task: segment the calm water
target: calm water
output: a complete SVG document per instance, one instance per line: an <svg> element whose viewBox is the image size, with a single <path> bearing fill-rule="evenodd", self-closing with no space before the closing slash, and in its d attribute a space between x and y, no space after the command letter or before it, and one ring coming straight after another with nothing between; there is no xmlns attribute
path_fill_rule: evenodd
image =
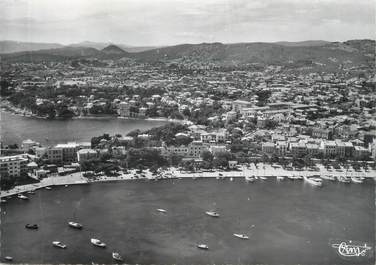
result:
<svg viewBox="0 0 376 265"><path fill-rule="evenodd" d="M110 119L85 119L63 120L48 120L19 116L1 111L1 140L6 144L20 143L26 139L30 139L38 141L43 144L50 144L63 143L69 141L89 141L94 136L102 135L104 133L108 133L111 135L118 133L125 135L129 132L135 129L143 130L162 125L166 123L162 121L130 120L112 118Z"/></svg>
<svg viewBox="0 0 376 265"><path fill-rule="evenodd" d="M3 206L2 223L2 254L14 256L14 262L43 263L112 263L111 253L114 249L122 254L126 263L155 264L360 264L374 264L373 258L343 260L329 244L331 239L350 240L374 243L375 227L374 217L375 202L373 181L369 180L363 184L327 183L323 188L316 188L302 182L285 181L278 183L274 180L248 184L239 179L232 182L228 180L202 179L198 180L173 180L144 182L140 181L96 184L55 188L51 190L40 190L27 202L16 199L12 199ZM108 244L106 249L99 249L88 243L91 237L99 238ZM85 225L82 231L71 229L65 223L73 218ZM50 243L54 240L60 240L69 246L66 250L54 248ZM214 208L222 215L218 218L208 217L204 212ZM36 223L40 225L39 231L25 230L25 223ZM198 250L194 245L199 242L206 243L211 247L209 251ZM250 236L250 240L241 240L232 236L233 233L244 233ZM167 214L156 212L157 207L168 210Z"/></svg>

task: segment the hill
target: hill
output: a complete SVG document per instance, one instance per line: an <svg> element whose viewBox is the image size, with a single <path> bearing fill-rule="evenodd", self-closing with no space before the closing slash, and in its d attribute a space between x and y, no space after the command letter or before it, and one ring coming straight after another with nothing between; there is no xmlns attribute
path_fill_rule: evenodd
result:
<svg viewBox="0 0 376 265"><path fill-rule="evenodd" d="M362 66L362 67L374 68L375 50L375 40L351 40L344 42L332 42L312 41L296 43L240 43L230 44L214 43L186 44L164 47L140 52L130 53L125 51L117 45L111 44L100 50L94 48L82 47L67 47L9 54L2 55L3 61L21 62L39 59L38 60L57 61L66 59L83 58L110 59L116 60L124 57L148 63L163 62L168 62L190 64L204 64L208 63L220 66L228 66L233 67L253 64L264 65L279 65L297 69L303 68L324 71Z"/></svg>
<svg viewBox="0 0 376 265"><path fill-rule="evenodd" d="M112 44L102 49L101 52L105 54L111 54L122 55L126 54L126 52L117 46Z"/></svg>
<svg viewBox="0 0 376 265"><path fill-rule="evenodd" d="M106 43L96 42L85 41L83 42L71 44L68 46L75 47L89 47L101 50L108 46L113 45L117 46L118 47L124 51L131 53L140 52L155 49L159 47L149 46L134 46L123 44L115 44L107 42Z"/></svg>
<svg viewBox="0 0 376 265"><path fill-rule="evenodd" d="M32 51L27 51L14 53L4 54L0 55L2 60L8 62L32 62L53 61L60 61L69 59L73 58L88 57L95 57L101 52L93 48L79 47L64 47L62 48L51 49L47 49Z"/></svg>
<svg viewBox="0 0 376 265"><path fill-rule="evenodd" d="M0 41L0 54L9 53L21 52L26 51L32 51L46 49L50 49L59 48L63 47L63 45L55 43L40 43L24 42L10 41L6 40L4 41Z"/></svg>
<svg viewBox="0 0 376 265"><path fill-rule="evenodd" d="M312 46L322 46L327 44L331 42L320 40L307 40L309 41L291 42L284 41L278 42L276 42L274 43L280 45L285 46L296 47L303 46L307 47Z"/></svg>
<svg viewBox="0 0 376 265"><path fill-rule="evenodd" d="M221 65L228 66L250 64L254 63L266 65L285 65L293 67L301 67L305 66L312 67L321 66L325 68L337 68L346 65L362 65L373 66L373 60L375 56L375 41L371 40L360 40L358 41L350 41L342 43L334 42L324 43L313 45L310 43L303 45L282 45L274 43L242 43L230 44L214 43L186 44L161 48L134 54L135 58L147 62L167 61L188 62L209 62Z"/></svg>

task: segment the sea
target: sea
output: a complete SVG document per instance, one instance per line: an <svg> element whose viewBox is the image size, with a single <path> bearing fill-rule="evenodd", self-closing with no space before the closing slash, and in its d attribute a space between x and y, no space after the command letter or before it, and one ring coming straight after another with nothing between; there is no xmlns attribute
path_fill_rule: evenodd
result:
<svg viewBox="0 0 376 265"><path fill-rule="evenodd" d="M50 120L16 115L8 112L0 111L1 133L1 141L5 144L20 144L23 140L30 139L39 142L44 145L53 145L59 143L65 143L69 141L86 142L90 142L91 138L97 136L107 133L111 135L120 134L124 136L129 132L136 129L145 130L166 124L165 121L134 119L120 119L111 117L99 118L74 119L60 120Z"/></svg>
<svg viewBox="0 0 376 265"><path fill-rule="evenodd" d="M271 179L249 183L239 178L232 181L228 179L181 179L153 181L136 180L55 187L51 190L39 190L26 201L15 198L10 199L1 206L1 256L13 256L13 263L44 264L107 264L116 263L111 256L112 251L120 252L126 264L299 264L303 265L374 264L375 230L375 188L373 180L369 179L362 184L349 184L325 181L323 187L314 187L304 181L278 180ZM338 252L338 246L342 241L355 246L370 246L364 256L344 255ZM107 244L106 248L98 248L90 243L91 238L99 239ZM83 224L83 230L68 228L67 221L76 221ZM67 245L67 249L59 249L52 246L52 241L60 241ZM214 219L204 213L213 209L221 215ZM23 228L27 223L40 225L38 230L30 230ZM209 250L199 250L196 244L208 244ZM248 240L236 238L233 233L248 235ZM156 210L165 209L165 213Z"/></svg>

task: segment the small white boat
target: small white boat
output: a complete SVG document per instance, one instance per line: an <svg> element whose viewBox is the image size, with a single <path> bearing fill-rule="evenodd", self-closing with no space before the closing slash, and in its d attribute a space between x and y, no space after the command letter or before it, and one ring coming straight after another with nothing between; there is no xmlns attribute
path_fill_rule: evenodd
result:
<svg viewBox="0 0 376 265"><path fill-rule="evenodd" d="M123 259L120 254L116 252L112 252L112 258L115 260L119 261L123 261Z"/></svg>
<svg viewBox="0 0 376 265"><path fill-rule="evenodd" d="M246 181L250 182L254 182L255 180L254 176L247 176L245 177Z"/></svg>
<svg viewBox="0 0 376 265"><path fill-rule="evenodd" d="M233 177L232 178L231 176L230 181L233 181Z"/></svg>
<svg viewBox="0 0 376 265"><path fill-rule="evenodd" d="M337 178L339 182L346 183L350 183L351 181L348 177L342 176L338 176Z"/></svg>
<svg viewBox="0 0 376 265"><path fill-rule="evenodd" d="M208 250L209 249L208 245L204 244L197 244L197 246L196 244L197 248L205 250Z"/></svg>
<svg viewBox="0 0 376 265"><path fill-rule="evenodd" d="M267 180L267 178L262 176L260 176L259 179L263 180Z"/></svg>
<svg viewBox="0 0 376 265"><path fill-rule="evenodd" d="M302 176L298 176L292 175L294 176L288 176L289 179L294 180L301 180L304 178Z"/></svg>
<svg viewBox="0 0 376 265"><path fill-rule="evenodd" d="M69 224L68 225L71 227L78 229L82 229L83 227L83 225L79 223L71 221L67 223Z"/></svg>
<svg viewBox="0 0 376 265"><path fill-rule="evenodd" d="M321 178L332 181L335 181L336 179L334 176L330 175L322 175Z"/></svg>
<svg viewBox="0 0 376 265"><path fill-rule="evenodd" d="M8 201L5 199L1 199L0 203L1 202L2 203L6 203Z"/></svg>
<svg viewBox="0 0 376 265"><path fill-rule="evenodd" d="M22 194L18 194L17 198L18 196L18 198L23 200L27 200L30 199L26 196Z"/></svg>
<svg viewBox="0 0 376 265"><path fill-rule="evenodd" d="M284 176L277 176L277 180L284 180Z"/></svg>
<svg viewBox="0 0 376 265"><path fill-rule="evenodd" d="M323 184L322 179L320 178L310 177L312 178L304 177L304 180L308 183L314 186L319 186L320 188Z"/></svg>
<svg viewBox="0 0 376 265"><path fill-rule="evenodd" d="M69 187L69 185L65 185L65 187Z"/></svg>
<svg viewBox="0 0 376 265"><path fill-rule="evenodd" d="M31 190L26 193L30 194L35 194L35 191L33 190Z"/></svg>
<svg viewBox="0 0 376 265"><path fill-rule="evenodd" d="M243 239L248 239L250 238L246 235L242 234L238 234L234 233L233 235L238 238Z"/></svg>
<svg viewBox="0 0 376 265"><path fill-rule="evenodd" d="M159 208L159 209L156 210L159 212L166 213L167 211L167 210Z"/></svg>
<svg viewBox="0 0 376 265"><path fill-rule="evenodd" d="M210 216L213 217L219 217L220 216L217 212L213 211L206 211L205 213Z"/></svg>
<svg viewBox="0 0 376 265"><path fill-rule="evenodd" d="M359 184L363 183L363 180L359 177L351 177L351 181L354 183Z"/></svg>
<svg viewBox="0 0 376 265"><path fill-rule="evenodd" d="M52 242L53 246L64 249L67 247L66 245L59 241L54 241Z"/></svg>
<svg viewBox="0 0 376 265"><path fill-rule="evenodd" d="M45 187L46 190L51 190L53 188L49 187Z"/></svg>
<svg viewBox="0 0 376 265"><path fill-rule="evenodd" d="M95 239L93 238L90 240L93 245L104 248L105 246L106 248L106 245L103 241L102 243L99 239Z"/></svg>
<svg viewBox="0 0 376 265"><path fill-rule="evenodd" d="M13 261L13 257L9 256L5 256L4 259L9 262Z"/></svg>

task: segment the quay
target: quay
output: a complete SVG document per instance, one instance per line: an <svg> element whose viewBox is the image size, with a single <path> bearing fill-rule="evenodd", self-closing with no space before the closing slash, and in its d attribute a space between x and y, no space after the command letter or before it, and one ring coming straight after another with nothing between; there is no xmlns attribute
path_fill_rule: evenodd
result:
<svg viewBox="0 0 376 265"><path fill-rule="evenodd" d="M0 191L0 198L4 198L10 196L47 187L71 185L86 184L97 182L123 181L126 180L143 180L175 179L188 178L196 179L203 178L234 178L259 177L274 178L283 176L284 177L300 176L305 177L328 175L334 176L335 178L344 177L360 177L376 179L376 170L371 170L359 172L351 172L340 169L342 171L329 171L322 165L318 165L319 171L305 170L286 170L279 166L275 166L268 164L257 163L257 166L253 163L249 165L243 165L236 169L232 170L212 170L192 172L186 172L172 167L167 170L161 172L157 175L153 174L149 170L145 170L138 174L136 170L129 170L125 173L123 172L118 176L106 176L102 175L94 178L88 178L83 176L82 172L78 172L65 176L51 176L41 179L39 183L30 184L17 186L9 190Z"/></svg>

